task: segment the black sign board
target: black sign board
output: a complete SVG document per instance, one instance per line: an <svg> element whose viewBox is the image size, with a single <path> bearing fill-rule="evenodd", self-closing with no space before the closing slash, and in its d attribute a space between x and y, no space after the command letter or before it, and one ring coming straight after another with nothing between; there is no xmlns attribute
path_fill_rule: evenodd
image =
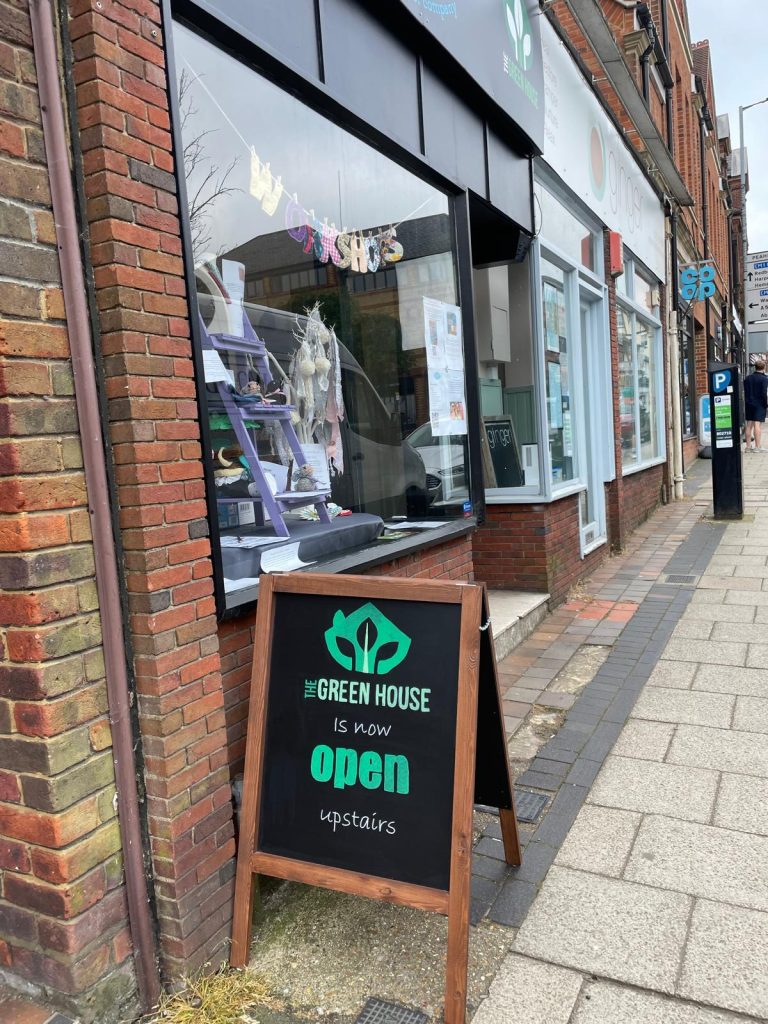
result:
<svg viewBox="0 0 768 1024"><path fill-rule="evenodd" d="M482 587L467 584L306 574L262 576L257 614L231 958L234 967L247 963L252 905L252 874L258 872L448 914L449 930L445 1019L448 1024L464 1022L473 800L499 807L505 850L509 863L521 863L492 641Z"/></svg>
<svg viewBox="0 0 768 1024"><path fill-rule="evenodd" d="M460 619L460 605L384 600L370 602L334 596L276 593L258 848L272 854L449 890ZM397 659L397 641L408 648L404 661L386 672L388 650ZM395 637L378 651L372 647L386 629ZM368 672L363 667L365 635L370 642ZM339 633L326 638L338 621Z"/></svg>
<svg viewBox="0 0 768 1024"><path fill-rule="evenodd" d="M496 487L516 487L524 484L524 476L521 465L519 449L511 416L483 416L485 457L485 486Z"/></svg>
<svg viewBox="0 0 768 1024"><path fill-rule="evenodd" d="M743 492L740 431L741 417L740 412L741 388L738 365L711 362L708 371L711 421L713 508L715 518L741 518L743 514Z"/></svg>
<svg viewBox="0 0 768 1024"><path fill-rule="evenodd" d="M399 0L432 33L445 49L472 77L480 86L520 127L540 150L544 144L544 81L540 26L541 11L538 0Z"/></svg>

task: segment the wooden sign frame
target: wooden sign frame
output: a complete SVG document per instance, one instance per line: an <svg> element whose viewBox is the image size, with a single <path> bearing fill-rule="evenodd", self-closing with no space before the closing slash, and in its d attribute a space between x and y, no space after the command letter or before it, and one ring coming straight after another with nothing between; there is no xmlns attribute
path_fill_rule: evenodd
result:
<svg viewBox="0 0 768 1024"><path fill-rule="evenodd" d="M230 964L243 968L248 962L254 898L254 874L262 874L447 915L448 923L444 1024L464 1024L466 1008L472 838L481 647L485 666L491 656L496 708L504 746L505 779L499 781L511 807L499 809L506 862L516 866L522 862L503 726L503 718L484 586L462 583L301 573L262 575L260 584L250 697ZM274 595L280 593L459 604L460 608L460 637L449 887L446 891L259 851L259 827L275 606Z"/></svg>

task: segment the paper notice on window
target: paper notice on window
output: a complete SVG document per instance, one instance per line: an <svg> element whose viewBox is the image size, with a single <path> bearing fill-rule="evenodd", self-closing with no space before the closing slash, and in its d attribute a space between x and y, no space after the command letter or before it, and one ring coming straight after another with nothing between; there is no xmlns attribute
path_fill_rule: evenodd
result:
<svg viewBox="0 0 768 1024"><path fill-rule="evenodd" d="M315 563L302 561L298 556L299 543L291 543L263 552L261 559L261 571L266 573L296 570Z"/></svg>
<svg viewBox="0 0 768 1024"><path fill-rule="evenodd" d="M208 383L214 383L221 382L232 383L232 376L225 366L218 352L214 349L205 349L203 353L204 380Z"/></svg>
<svg viewBox="0 0 768 1024"><path fill-rule="evenodd" d="M432 436L467 435L467 426L464 358L463 353L461 312L460 307L425 297L423 301L425 344L427 361L430 422Z"/></svg>

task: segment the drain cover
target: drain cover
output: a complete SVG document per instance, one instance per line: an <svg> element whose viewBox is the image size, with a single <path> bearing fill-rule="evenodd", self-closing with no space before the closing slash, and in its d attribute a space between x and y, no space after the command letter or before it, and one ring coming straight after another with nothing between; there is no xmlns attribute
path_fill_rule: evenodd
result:
<svg viewBox="0 0 768 1024"><path fill-rule="evenodd" d="M515 791L515 807L517 819L522 822L533 823L537 821L547 803L548 798L544 795L517 789Z"/></svg>
<svg viewBox="0 0 768 1024"><path fill-rule="evenodd" d="M426 1024L428 1017L423 1012L376 998L369 998L363 1008L357 1019L355 1024Z"/></svg>
<svg viewBox="0 0 768 1024"><path fill-rule="evenodd" d="M670 584L687 585L694 585L698 580L698 575L682 574L666 574L666 583Z"/></svg>

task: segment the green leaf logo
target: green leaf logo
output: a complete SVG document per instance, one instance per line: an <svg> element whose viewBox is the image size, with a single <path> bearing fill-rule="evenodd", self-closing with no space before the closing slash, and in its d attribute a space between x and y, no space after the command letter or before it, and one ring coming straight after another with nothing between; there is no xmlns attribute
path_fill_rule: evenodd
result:
<svg viewBox="0 0 768 1024"><path fill-rule="evenodd" d="M507 28L515 49L515 59L524 71L530 70L532 63L532 40L528 13L522 0L503 0L505 11Z"/></svg>
<svg viewBox="0 0 768 1024"><path fill-rule="evenodd" d="M369 602L347 616L340 610L335 613L332 627L325 632L324 637L329 654L343 668L364 673L384 675L400 665L407 655L411 645L411 639L388 619L376 606Z"/></svg>

